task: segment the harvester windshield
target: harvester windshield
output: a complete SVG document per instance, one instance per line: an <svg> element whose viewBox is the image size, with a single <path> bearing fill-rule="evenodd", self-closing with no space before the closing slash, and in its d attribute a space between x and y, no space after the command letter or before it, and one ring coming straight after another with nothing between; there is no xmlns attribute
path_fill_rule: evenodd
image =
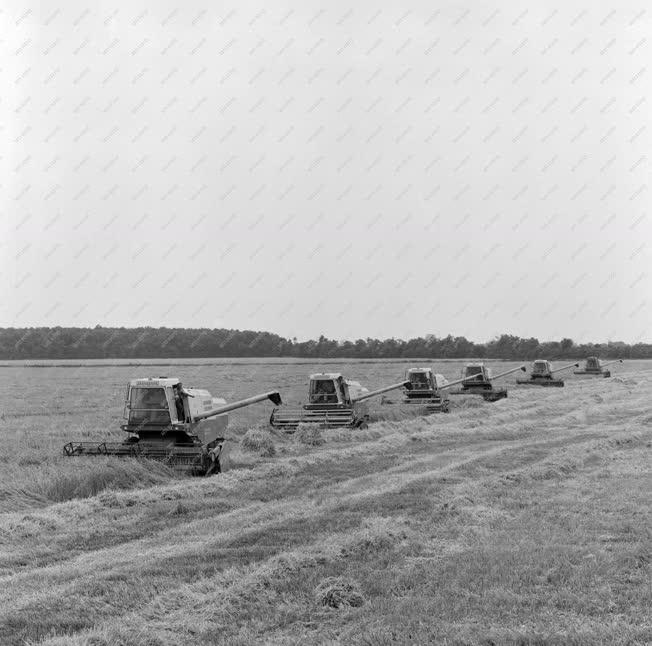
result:
<svg viewBox="0 0 652 646"><path fill-rule="evenodd" d="M532 370L532 374L546 374L550 372L550 366L548 361L542 360L536 360L533 364Z"/></svg>
<svg viewBox="0 0 652 646"><path fill-rule="evenodd" d="M170 424L171 420L167 398L164 388L150 388L133 387L130 389L128 423L131 424Z"/></svg>
<svg viewBox="0 0 652 646"><path fill-rule="evenodd" d="M332 379L313 379L310 383L309 401L313 404L322 403L338 403L338 395L335 381Z"/></svg>
<svg viewBox="0 0 652 646"><path fill-rule="evenodd" d="M430 389L430 385L427 372L409 372L407 376L409 381L412 385L412 390L423 390Z"/></svg>
<svg viewBox="0 0 652 646"><path fill-rule="evenodd" d="M479 365L468 365L465 369L464 376L468 378L475 378L481 380L484 378L484 373L483 366Z"/></svg>

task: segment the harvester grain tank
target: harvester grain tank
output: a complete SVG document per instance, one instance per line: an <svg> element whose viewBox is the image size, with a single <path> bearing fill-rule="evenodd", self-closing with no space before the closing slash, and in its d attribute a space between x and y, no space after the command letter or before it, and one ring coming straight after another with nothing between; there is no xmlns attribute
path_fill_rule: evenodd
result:
<svg viewBox="0 0 652 646"><path fill-rule="evenodd" d="M450 404L449 389L453 386L460 384L466 379L465 377L450 382L441 374L433 372L432 368L408 368L405 373L405 379L412 387L405 389L402 403L412 406L416 405L424 408L424 412L449 412Z"/></svg>
<svg viewBox="0 0 652 646"><path fill-rule="evenodd" d="M366 426L370 420L370 415L367 400L392 390L412 387L405 381L371 391L361 386L359 382L345 379L340 373L318 373L310 375L308 403L299 408L278 407L274 409L270 418L270 425L274 428L290 431L295 430L301 424L314 424L324 428L346 427L357 428Z"/></svg>
<svg viewBox="0 0 652 646"><path fill-rule="evenodd" d="M518 371L527 371L524 365L493 375L491 368L486 367L483 363L469 363L462 370L461 389L453 391L450 394L461 395L475 394L480 395L487 401L493 402L508 397L507 389L494 389L493 381Z"/></svg>
<svg viewBox="0 0 652 646"><path fill-rule="evenodd" d="M608 366L617 363L623 363L622 359L611 361L603 364L600 359L594 356L591 356L586 359L584 369L574 371L574 374L579 375L600 375L604 377L611 377L611 371L604 369Z"/></svg>
<svg viewBox="0 0 652 646"><path fill-rule="evenodd" d="M534 385L548 387L564 387L564 381L558 378L554 378L552 374L574 367L579 367L579 363L569 364L553 370L551 362L547 360L535 360L532 365L532 371L528 379L517 379L516 382L519 385Z"/></svg>
<svg viewBox="0 0 652 646"><path fill-rule="evenodd" d="M126 422L120 429L129 434L123 442L69 442L63 447L66 456L103 455L152 459L167 463L177 471L191 475L209 475L222 471L225 442L224 436L228 422L228 412L268 399L279 406L282 401L278 392L269 392L230 403L220 398L213 397L207 390L190 388L184 390L178 378L159 377L130 380L127 388L124 411Z"/></svg>

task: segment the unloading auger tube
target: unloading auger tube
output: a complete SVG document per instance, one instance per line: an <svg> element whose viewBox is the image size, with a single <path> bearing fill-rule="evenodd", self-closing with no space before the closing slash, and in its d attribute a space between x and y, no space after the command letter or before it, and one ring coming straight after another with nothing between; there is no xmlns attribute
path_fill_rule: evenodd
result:
<svg viewBox="0 0 652 646"><path fill-rule="evenodd" d="M351 399L352 403L355 403L363 401L392 390L403 388L410 390L412 389L411 381L407 380L369 392L362 395L356 398Z"/></svg>
<svg viewBox="0 0 652 646"><path fill-rule="evenodd" d="M553 374L557 372L569 369L573 367L579 367L580 363L575 363L571 364L550 370L550 374Z"/></svg>
<svg viewBox="0 0 652 646"><path fill-rule="evenodd" d="M487 378L487 381L491 381L490 382L518 371L526 372L526 365L521 365L521 366L511 369L493 376ZM478 375L474 375L469 377L464 378L463 381L467 381L472 382Z"/></svg>
<svg viewBox="0 0 652 646"><path fill-rule="evenodd" d="M271 391L266 393L254 396L228 404L206 412L195 415L194 419L197 421L209 418L218 415L269 399L271 401L277 406L282 404L280 393L275 391Z"/></svg>
<svg viewBox="0 0 652 646"><path fill-rule="evenodd" d="M437 387L437 390L447 389L451 387L459 384L472 378L468 377L462 377L462 378L452 381Z"/></svg>
<svg viewBox="0 0 652 646"><path fill-rule="evenodd" d="M615 360L607 362L603 364L601 364L601 368L603 369L610 365L612 365L616 363L623 363L623 360L621 359L617 359L619 360Z"/></svg>

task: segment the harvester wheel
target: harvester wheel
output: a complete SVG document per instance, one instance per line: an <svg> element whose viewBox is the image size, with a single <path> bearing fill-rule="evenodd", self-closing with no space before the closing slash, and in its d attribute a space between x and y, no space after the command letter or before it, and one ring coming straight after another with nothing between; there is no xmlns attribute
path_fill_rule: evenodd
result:
<svg viewBox="0 0 652 646"><path fill-rule="evenodd" d="M216 473L221 473L222 469L221 466L221 450L217 450L218 447L213 444L212 447L209 443L210 450L203 456L202 461L203 465L205 465L205 478Z"/></svg>
<svg viewBox="0 0 652 646"><path fill-rule="evenodd" d="M219 458L211 460L211 461L207 468L205 473L205 477L209 477L215 473L221 473L221 467Z"/></svg>

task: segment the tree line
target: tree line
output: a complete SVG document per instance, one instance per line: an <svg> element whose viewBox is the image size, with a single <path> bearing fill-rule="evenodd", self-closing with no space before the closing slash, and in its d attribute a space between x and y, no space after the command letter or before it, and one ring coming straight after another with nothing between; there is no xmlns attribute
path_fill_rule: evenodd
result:
<svg viewBox="0 0 652 646"><path fill-rule="evenodd" d="M432 335L404 340L394 338L382 340L369 338L352 341L340 341L321 336L316 340L302 341L284 338L273 333L247 330L171 328L112 328L99 326L92 328L0 328L0 360L30 359L191 358L268 357L328 358L467 358L530 360L538 358L571 360L593 355L603 358L624 358L639 359L652 358L652 344L627 344L619 342L575 344L570 338L547 342L505 334L484 343L475 343L462 336L437 337Z"/></svg>

